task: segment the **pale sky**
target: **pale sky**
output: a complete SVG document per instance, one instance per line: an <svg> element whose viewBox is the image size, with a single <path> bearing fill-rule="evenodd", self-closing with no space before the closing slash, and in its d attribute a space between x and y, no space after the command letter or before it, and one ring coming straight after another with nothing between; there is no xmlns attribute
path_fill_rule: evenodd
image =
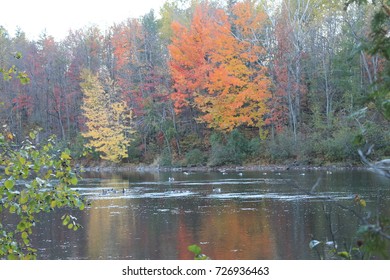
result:
<svg viewBox="0 0 390 280"><path fill-rule="evenodd" d="M103 28L120 22L128 18L137 18L147 13L153 8L158 16L160 8L167 0L65 0L0 0L0 26L2 26L13 36L17 27L21 28L29 39L36 40L46 30L46 35L52 35L57 40L61 40L67 35L69 30L73 30L96 24Z"/></svg>

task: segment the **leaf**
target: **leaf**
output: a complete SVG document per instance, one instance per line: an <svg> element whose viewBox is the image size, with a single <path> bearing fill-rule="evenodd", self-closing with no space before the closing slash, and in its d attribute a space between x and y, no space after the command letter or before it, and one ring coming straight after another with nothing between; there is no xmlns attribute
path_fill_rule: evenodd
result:
<svg viewBox="0 0 390 280"><path fill-rule="evenodd" d="M56 200L52 200L50 203L50 206L51 208L55 208L57 205L57 201Z"/></svg>
<svg viewBox="0 0 390 280"><path fill-rule="evenodd" d="M198 246L194 244L189 246L188 245L188 250L196 255L200 255L201 253L201 248Z"/></svg>
<svg viewBox="0 0 390 280"><path fill-rule="evenodd" d="M60 158L63 160L70 160L71 158L71 157L68 153L64 152L62 152Z"/></svg>
<svg viewBox="0 0 390 280"><path fill-rule="evenodd" d="M78 181L77 177L72 177L70 181L71 184L73 185L77 185Z"/></svg>
<svg viewBox="0 0 390 280"><path fill-rule="evenodd" d="M27 239L28 237L28 233L24 231L24 233L23 231L21 235L22 239Z"/></svg>
<svg viewBox="0 0 390 280"><path fill-rule="evenodd" d="M9 260L18 260L18 256L14 254L9 254L7 258Z"/></svg>
<svg viewBox="0 0 390 280"><path fill-rule="evenodd" d="M18 224L17 229L22 232L23 231L26 229L26 225L25 222L22 221Z"/></svg>
<svg viewBox="0 0 390 280"><path fill-rule="evenodd" d="M351 259L351 255L347 252L345 251L341 251L343 252L338 252L337 255L342 258L347 259Z"/></svg>
<svg viewBox="0 0 390 280"><path fill-rule="evenodd" d="M12 206L11 205L9 209L10 213L15 213L16 211L16 207L17 206L13 205Z"/></svg>
<svg viewBox="0 0 390 280"><path fill-rule="evenodd" d="M36 135L37 134L33 131L32 130L29 134L29 136L32 140L35 139Z"/></svg>
<svg viewBox="0 0 390 280"><path fill-rule="evenodd" d="M68 216L67 214L63 220L62 224L65 226L67 226L69 224L70 220L69 214Z"/></svg>
<svg viewBox="0 0 390 280"><path fill-rule="evenodd" d="M8 175L8 176L12 174L10 170L10 167L9 166L5 168L5 174Z"/></svg>
<svg viewBox="0 0 390 280"><path fill-rule="evenodd" d="M15 180L9 179L4 182L4 186L9 190L11 190L14 186L15 182L13 181Z"/></svg>
<svg viewBox="0 0 390 280"><path fill-rule="evenodd" d="M21 59L22 57L22 53L20 52L16 52L14 55L15 58L17 59Z"/></svg>

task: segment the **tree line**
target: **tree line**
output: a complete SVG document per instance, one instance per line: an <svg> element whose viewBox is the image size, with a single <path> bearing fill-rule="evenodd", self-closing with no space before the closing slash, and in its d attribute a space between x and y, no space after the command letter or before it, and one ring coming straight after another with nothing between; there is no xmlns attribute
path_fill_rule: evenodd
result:
<svg viewBox="0 0 390 280"><path fill-rule="evenodd" d="M138 19L129 18L104 30L92 25L79 30L71 30L63 40L57 41L48 34L42 34L39 40L31 41L21 29L13 36L0 26L0 68L4 78L0 83L0 120L20 143L33 129L42 128L38 137L45 138L55 134L61 147L71 147L73 156L82 157L84 146L91 149L93 159L104 159L116 162L155 163L164 166L184 166L265 163L327 164L337 162L356 163L360 161L357 149L375 145L370 156L377 159L390 155L389 104L389 59L387 34L390 14L385 0L370 4L365 1L304 0L260 1L250 0L202 1L167 1L157 15L153 10Z"/></svg>

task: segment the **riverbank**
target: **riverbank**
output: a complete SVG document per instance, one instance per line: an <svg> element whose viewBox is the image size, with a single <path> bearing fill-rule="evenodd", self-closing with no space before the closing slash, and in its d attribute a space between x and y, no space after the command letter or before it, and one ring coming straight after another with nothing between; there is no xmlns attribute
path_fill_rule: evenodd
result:
<svg viewBox="0 0 390 280"><path fill-rule="evenodd" d="M88 172L124 172L128 171L149 172L206 172L219 171L223 172L242 171L266 171L270 172L277 171L277 172L289 170L298 170L302 171L307 170L331 171L338 170L365 170L369 167L363 166L358 166L335 164L324 166L296 165L282 165L278 164L262 165L251 164L236 166L223 166L213 167L207 166L185 167L166 167L155 165L145 165L123 164L118 165L105 163L99 163L101 164L85 166L83 169Z"/></svg>

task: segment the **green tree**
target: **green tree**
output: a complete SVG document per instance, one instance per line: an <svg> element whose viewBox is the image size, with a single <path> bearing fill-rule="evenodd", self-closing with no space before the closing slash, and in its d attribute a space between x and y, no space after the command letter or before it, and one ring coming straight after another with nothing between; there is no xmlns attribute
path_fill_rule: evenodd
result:
<svg viewBox="0 0 390 280"><path fill-rule="evenodd" d="M2 217L0 224L0 259L36 259L37 251L31 244L31 237L35 224L39 222L38 214L42 212L53 212L57 208L76 208L83 210L86 202L80 197L79 193L70 188L78 183L78 176L72 169L70 151L58 151L54 147L54 139L50 139L44 143L39 143L36 132L30 133L29 137L23 141L20 148L15 149L16 145L13 141L15 137L11 132L7 131L0 134L0 163L3 168L0 173L0 213ZM76 222L76 218L66 213L62 218L62 224L69 229L76 230L81 226Z"/></svg>
<svg viewBox="0 0 390 280"><path fill-rule="evenodd" d="M347 9L351 4L356 3L359 5L371 5L374 12L371 21L371 25L370 42L364 46L369 53L373 55L379 54L381 56L385 59L384 69L381 74L381 78L378 85L376 85L377 90L371 95L371 100L375 102L377 108L384 116L388 120L390 120L390 43L390 39L389 35L390 29L390 0L379 0L375 1L359 0L349 0L345 2L345 9Z"/></svg>

